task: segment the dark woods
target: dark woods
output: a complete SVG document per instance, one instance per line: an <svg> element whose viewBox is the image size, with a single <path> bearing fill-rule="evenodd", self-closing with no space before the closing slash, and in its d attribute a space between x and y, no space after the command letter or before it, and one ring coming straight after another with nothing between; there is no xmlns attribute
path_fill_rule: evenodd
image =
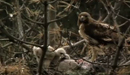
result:
<svg viewBox="0 0 130 75"><path fill-rule="evenodd" d="M130 51L130 19L129 21L130 15L129 16L130 10L129 11L130 6L130 0L11 0L13 1L7 0L0 0L0 59L0 75L59 75L105 75L120 75L124 74L128 75L130 74L129 67L130 63L129 59L130 59L129 55Z"/></svg>

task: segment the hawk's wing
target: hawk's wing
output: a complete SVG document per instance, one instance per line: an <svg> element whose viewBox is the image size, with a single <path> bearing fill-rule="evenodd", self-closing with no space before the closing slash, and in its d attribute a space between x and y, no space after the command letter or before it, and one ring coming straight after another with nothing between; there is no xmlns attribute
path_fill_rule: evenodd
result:
<svg viewBox="0 0 130 75"><path fill-rule="evenodd" d="M81 24L79 28L79 31L78 31L81 37L85 39L90 43L95 44L97 45L98 43L98 41L94 39L87 35L86 36L84 24Z"/></svg>
<svg viewBox="0 0 130 75"><path fill-rule="evenodd" d="M95 28L96 28L93 33L97 36L100 36L100 40L101 39L105 41L114 41L114 39L118 39L118 34L115 27L113 26L108 25L110 24L103 23L100 23L96 24L92 24L96 26Z"/></svg>

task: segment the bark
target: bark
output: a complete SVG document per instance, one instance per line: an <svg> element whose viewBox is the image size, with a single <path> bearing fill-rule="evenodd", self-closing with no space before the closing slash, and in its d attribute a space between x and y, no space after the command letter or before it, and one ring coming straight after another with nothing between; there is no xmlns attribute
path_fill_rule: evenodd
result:
<svg viewBox="0 0 130 75"><path fill-rule="evenodd" d="M23 31L24 33L23 28L22 21L20 9L19 0L15 0L16 6L16 12L18 12L17 17L16 15L17 21L18 29L19 35L19 37L22 41L23 39L23 35L24 37Z"/></svg>
<svg viewBox="0 0 130 75"><path fill-rule="evenodd" d="M48 17L47 16L47 12L48 2L46 1L44 1L44 13L45 11L44 18L45 16L44 20L45 24L44 29L44 46L40 48L42 48L42 54L39 62L38 69L38 74L36 75L42 75L42 67L45 68L41 65L43 65L44 59L45 56L47 51L48 45L48 26L47 21Z"/></svg>
<svg viewBox="0 0 130 75"><path fill-rule="evenodd" d="M58 43L53 40L52 39L56 36L50 32L55 32L54 29L55 31L58 27L56 24L56 22L52 22L54 23L49 24L49 37L48 44L54 47L56 43L57 44ZM48 22L52 21L52 20L56 19L56 12L51 10L48 10ZM55 3L51 4L55 9L56 7L57 2L53 2ZM52 0L49 0L50 3Z"/></svg>

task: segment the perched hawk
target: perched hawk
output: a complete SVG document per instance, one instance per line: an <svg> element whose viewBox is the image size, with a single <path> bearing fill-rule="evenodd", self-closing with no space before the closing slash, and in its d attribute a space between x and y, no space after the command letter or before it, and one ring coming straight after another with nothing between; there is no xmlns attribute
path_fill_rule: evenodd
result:
<svg viewBox="0 0 130 75"><path fill-rule="evenodd" d="M117 32L115 27L114 26L110 26L109 24L99 22L93 19L89 13L85 12L81 12L78 17L78 23L79 29L79 33L82 38L87 39L89 43L94 44L98 44L96 45L100 44L104 44L104 45L111 42L118 42L119 34Z"/></svg>

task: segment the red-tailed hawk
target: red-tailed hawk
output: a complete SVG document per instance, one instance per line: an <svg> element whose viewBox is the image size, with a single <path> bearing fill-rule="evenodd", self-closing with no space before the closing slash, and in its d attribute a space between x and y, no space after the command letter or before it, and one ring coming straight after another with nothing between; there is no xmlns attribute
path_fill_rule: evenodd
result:
<svg viewBox="0 0 130 75"><path fill-rule="evenodd" d="M111 42L118 42L119 34L117 32L115 27L114 26L110 26L109 24L99 22L93 19L89 13L85 12L81 12L78 17L78 23L79 29L79 33L82 38L87 39L89 43L94 44L98 44L96 45L100 44L104 44L104 45Z"/></svg>

